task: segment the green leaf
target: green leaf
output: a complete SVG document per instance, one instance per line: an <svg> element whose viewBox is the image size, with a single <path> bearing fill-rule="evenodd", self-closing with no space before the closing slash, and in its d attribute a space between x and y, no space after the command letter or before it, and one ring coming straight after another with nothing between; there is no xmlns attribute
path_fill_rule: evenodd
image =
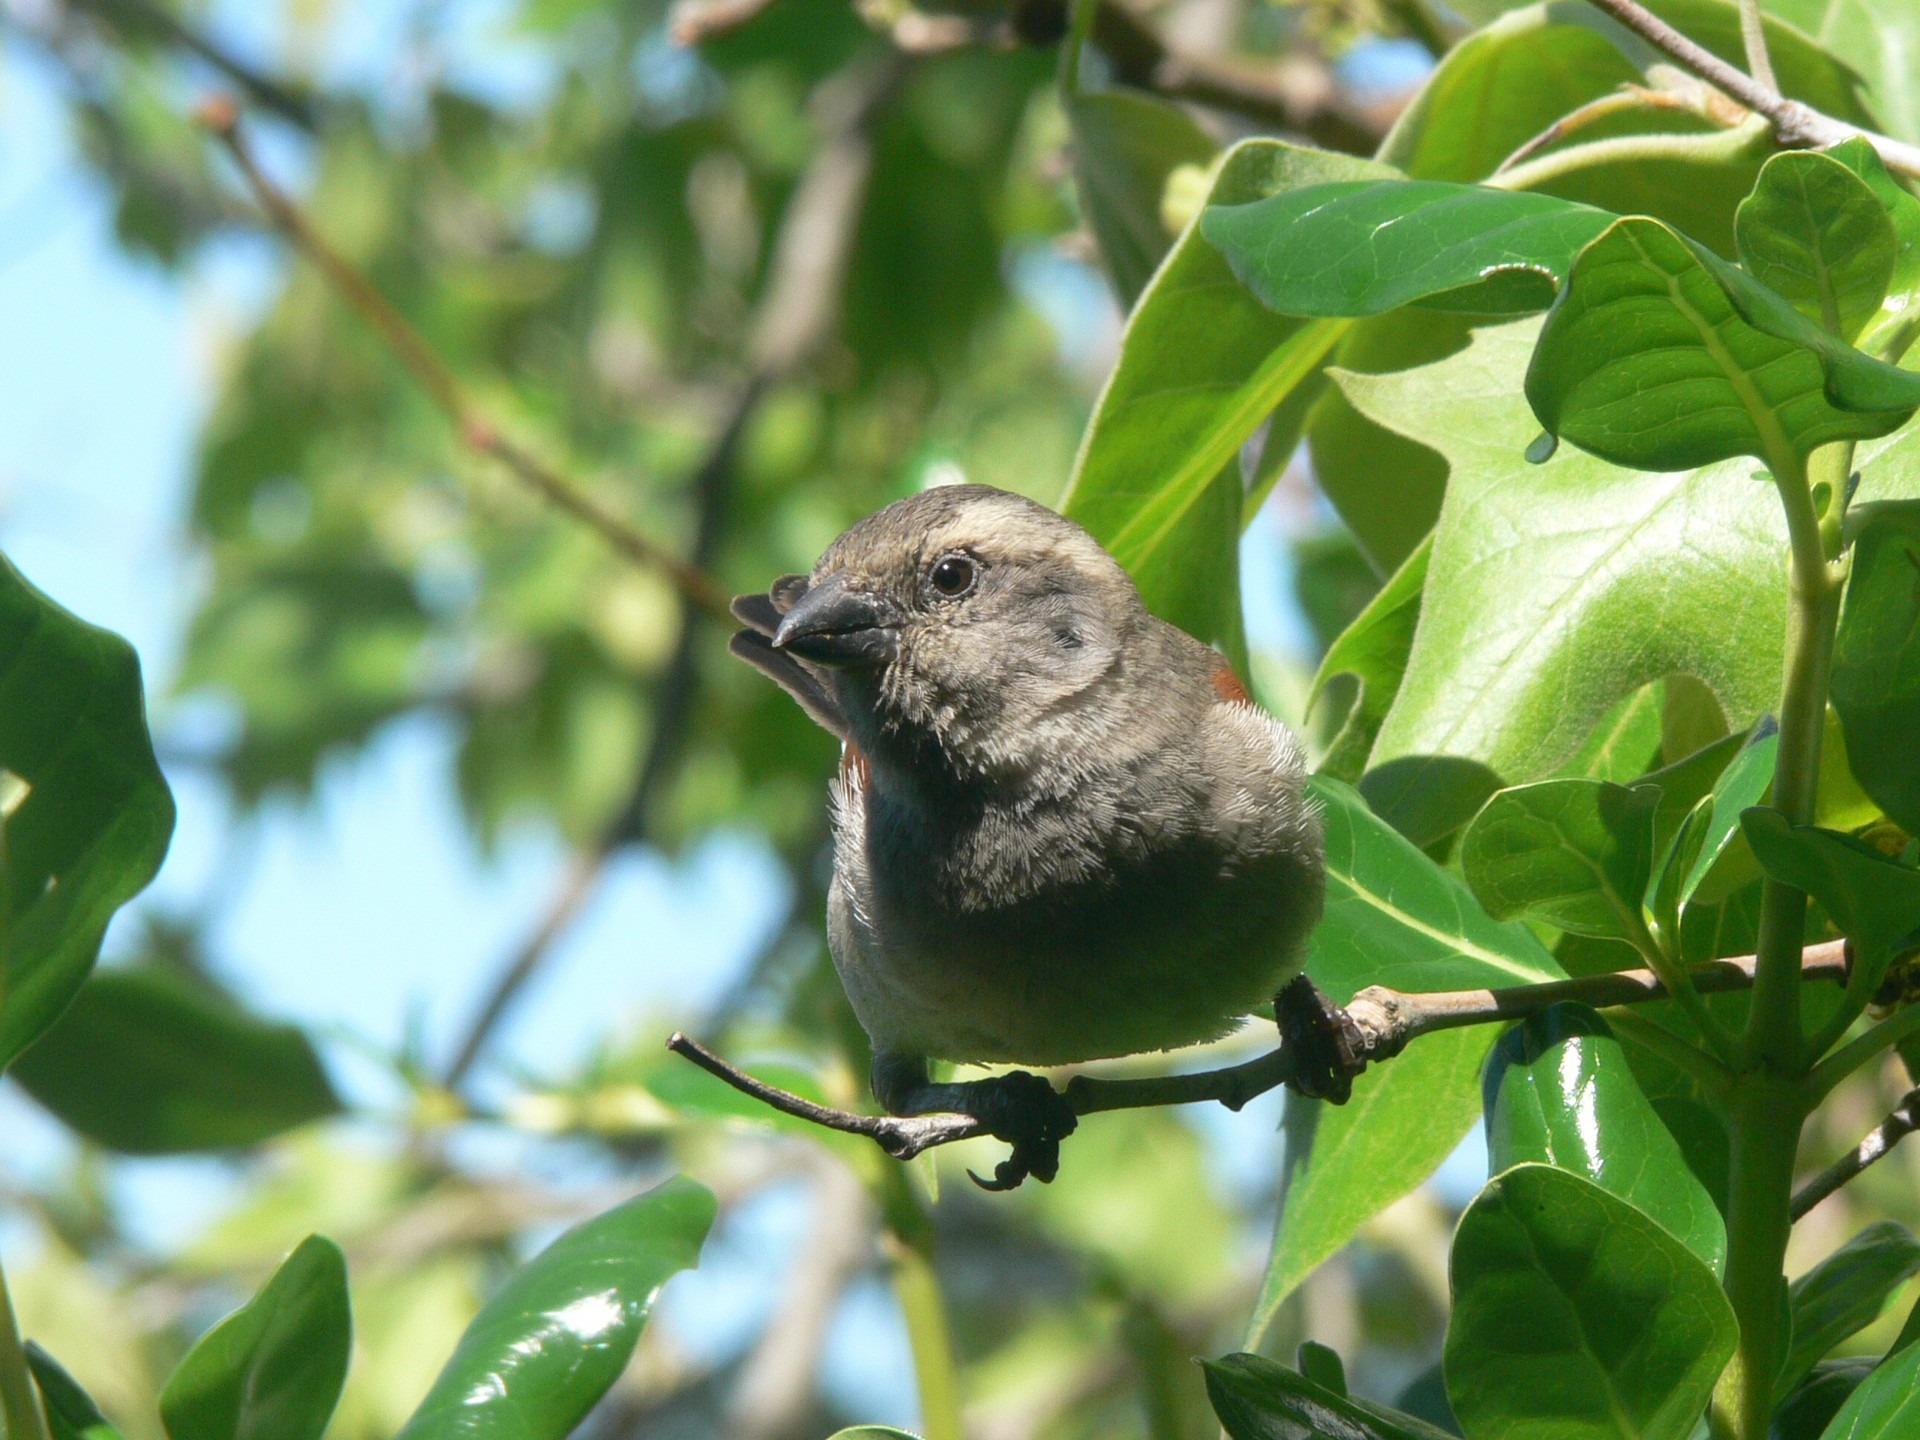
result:
<svg viewBox="0 0 1920 1440"><path fill-rule="evenodd" d="M1920 1242L1903 1226L1889 1219L1868 1226L1792 1284L1789 1291L1792 1319L1791 1343L1775 1385L1775 1399L1778 1403L1834 1346L1876 1320L1895 1291L1920 1270Z"/></svg>
<svg viewBox="0 0 1920 1440"><path fill-rule="evenodd" d="M1660 763L1664 685L1658 682L1637 689L1604 716L1566 765L1569 775L1621 784L1636 780Z"/></svg>
<svg viewBox="0 0 1920 1440"><path fill-rule="evenodd" d="M1852 1393L1875 1367L1874 1357L1856 1356L1821 1362L1776 1406L1767 1440L1816 1440Z"/></svg>
<svg viewBox="0 0 1920 1440"><path fill-rule="evenodd" d="M1802 889L1819 902L1854 947L1854 961L1847 988L1850 994L1871 997L1892 958L1920 938L1920 870L1909 868L1857 838L1816 827L1791 824L1779 811L1756 806L1743 814L1744 831L1763 870L1776 881Z"/></svg>
<svg viewBox="0 0 1920 1440"><path fill-rule="evenodd" d="M107 1421L89 1395L55 1358L30 1339L24 1346L25 1356L41 1395L51 1440L122 1440L121 1433Z"/></svg>
<svg viewBox="0 0 1920 1440"><path fill-rule="evenodd" d="M1121 340L1120 355L1086 432L1061 509L1087 527L1131 573L1154 612L1205 639L1239 644L1237 549L1243 491L1238 462L1240 447L1272 413L1318 379L1322 360L1346 327L1338 322L1304 323L1274 315L1239 286L1219 254L1189 225L1136 306ZM1369 162L1274 141L1248 140L1228 151L1210 193L1210 203L1241 203L1298 186L1386 172ZM1296 433L1304 409L1289 422Z"/></svg>
<svg viewBox="0 0 1920 1440"><path fill-rule="evenodd" d="M1718 1274L1725 1259L1726 1229L1709 1193L1695 1177L1673 1136L1642 1092L1617 1039L1601 1017L1589 1008L1562 1004L1535 1015L1502 1036L1491 1051L1484 1086L1490 1168L1495 1174L1525 1162L1543 1162L1585 1177L1630 1204L1663 1227Z"/></svg>
<svg viewBox="0 0 1920 1440"><path fill-rule="evenodd" d="M1210 206L1201 219L1201 232L1222 251L1237 278L1266 304L1281 314L1326 317L1368 317L1416 302L1475 313L1508 314L1540 309L1551 303L1577 254L1615 219L1609 213L1537 193L1499 190L1439 181L1385 178L1312 185L1239 206Z"/></svg>
<svg viewBox="0 0 1920 1440"><path fill-rule="evenodd" d="M1348 1393L1343 1364L1337 1352L1329 1347L1310 1340L1302 1342L1298 1349L1298 1372L1304 1379L1337 1396L1346 1397Z"/></svg>
<svg viewBox="0 0 1920 1440"><path fill-rule="evenodd" d="M1920 290L1920 199L1891 175L1870 142L1858 135L1820 153L1846 166L1868 186L1888 216L1895 235L1896 250L1888 292L1859 342L1863 348L1871 348L1885 331L1910 319L1910 308Z"/></svg>
<svg viewBox="0 0 1920 1440"><path fill-rule="evenodd" d="M674 1273L694 1264L716 1211L713 1194L691 1180L677 1178L567 1231L521 1269L482 1307L428 1393L395 1440L479 1440L557 1440L568 1435L624 1370L661 1285Z"/></svg>
<svg viewBox="0 0 1920 1440"><path fill-rule="evenodd" d="M1906 0L1767 0L1770 16L1789 23L1855 69L1864 79L1877 124L1868 125L1912 142L1920 142L1920 13ZM1769 26L1769 40L1778 64L1775 31Z"/></svg>
<svg viewBox="0 0 1920 1440"><path fill-rule="evenodd" d="M1891 284L1899 247L1892 219L1871 186L1840 159L1805 151L1776 154L1762 168L1756 188L1736 214L1735 231L1739 261L1750 275L1792 303L1803 315L1833 334L1851 342L1878 312Z"/></svg>
<svg viewBox="0 0 1920 1440"><path fill-rule="evenodd" d="M1359 1077L1351 1101L1339 1107L1289 1100L1287 1115L1287 1174L1270 1257L1248 1329L1256 1343L1287 1296L1313 1269L1343 1246L1366 1220L1421 1183L1469 1131L1479 1109L1478 1076L1491 1035L1465 1028L1426 1037L1390 1062ZM1345 1004L1363 985L1380 984L1411 992L1504 985L1559 978L1563 972L1525 926L1488 919L1461 881L1372 814L1350 786L1318 777L1311 788L1324 807L1328 884L1325 916L1312 937L1307 972L1337 1003Z"/></svg>
<svg viewBox="0 0 1920 1440"><path fill-rule="evenodd" d="M340 1103L307 1035L297 1027L257 1018L212 986L157 967L100 972L91 977L59 1020L16 1063L11 1074L33 1097L79 1134L122 1153L150 1155L212 1150L253 1144L341 1110Z"/></svg>
<svg viewBox="0 0 1920 1440"><path fill-rule="evenodd" d="M1713 902L1758 876L1753 865L1733 863L1745 848L1739 817L1748 809L1763 802L1772 785L1778 749L1778 726L1770 717L1764 717L1713 783L1711 808L1693 858L1687 866L1677 894L1682 906L1699 894L1702 901Z"/></svg>
<svg viewBox="0 0 1920 1440"><path fill-rule="evenodd" d="M1631 217L1617 221L1582 251L1545 324L1526 381L1526 394L1545 429L1619 465L1677 471L1736 456L1752 456L1778 469L1796 465L1822 443L1882 436L1903 424L1920 404L1920 376L1868 358L1812 324L1771 291L1659 222Z"/></svg>
<svg viewBox="0 0 1920 1440"><path fill-rule="evenodd" d="M860 1425L841 1430L835 1433L829 1440L921 1440L910 1432L883 1425Z"/></svg>
<svg viewBox="0 0 1920 1440"><path fill-rule="evenodd" d="M1460 862L1468 883L1488 913L1501 920L1526 915L1572 933L1639 944L1646 934L1641 908L1653 862L1653 818L1661 796L1654 786L1627 787L1583 779L1558 779L1503 790L1491 798L1467 828L1460 842Z"/></svg>
<svg viewBox="0 0 1920 1440"><path fill-rule="evenodd" d="M0 978L0 1067L12 1061L68 1005L92 966L109 919L156 873L171 834L175 809L148 738L138 659L123 639L81 621L38 592L0 555Z"/></svg>
<svg viewBox="0 0 1920 1440"><path fill-rule="evenodd" d="M1387 1406L1336 1393L1304 1375L1257 1355L1236 1353L1215 1361L1202 1361L1209 1398L1230 1440L1307 1440L1319 1436L1337 1436L1341 1440L1452 1440L1448 1433L1423 1420Z"/></svg>
<svg viewBox="0 0 1920 1440"><path fill-rule="evenodd" d="M1523 1164L1494 1177L1469 1206L1456 1232L1452 1253L1453 1311L1445 1342L1446 1388L1464 1430L1478 1440L1537 1438L1545 1423L1560 1433L1624 1440L1685 1440L1701 1417L1719 1372L1734 1350L1738 1326L1712 1271L1653 1220L1592 1182L1549 1165Z"/></svg>
<svg viewBox="0 0 1920 1440"><path fill-rule="evenodd" d="M1419 622L1401 686L1376 740L1372 764L1403 757L1451 756L1478 761L1512 784L1556 775L1608 710L1643 686L1674 674L1695 676L1711 689L1731 727L1743 731L1778 700L1785 629L1785 589L1780 578L1786 536L1776 495L1751 481L1753 462L1735 459L1689 474L1636 474L1569 448L1546 466L1529 466L1520 456L1538 426L1518 392L1536 321L1477 330L1467 351L1434 365L1396 375L1335 377L1343 390L1370 417L1437 449L1451 464L1446 498L1434 537ZM1920 495L1920 433L1910 429L1857 450L1861 501Z"/></svg>
<svg viewBox="0 0 1920 1440"><path fill-rule="evenodd" d="M319 1440L338 1399L348 1366L351 1330L345 1260L337 1244L312 1235L292 1252L256 1296L201 1337L168 1379L159 1400L162 1419L172 1440Z"/></svg>
<svg viewBox="0 0 1920 1440"><path fill-rule="evenodd" d="M1309 710L1318 703L1335 676L1352 675L1358 682L1357 694L1321 764L1320 773L1352 784L1360 778L1377 731L1399 688L1419 616L1430 545L1423 541L1329 648L1313 680L1307 703Z"/></svg>
<svg viewBox="0 0 1920 1440"><path fill-rule="evenodd" d="M1854 550L1833 663L1831 698L1842 727L1849 766L1871 798L1904 830L1920 834L1920 747L1913 742L1920 729L1920 501L1865 506L1855 513L1863 523Z"/></svg>
<svg viewBox="0 0 1920 1440"><path fill-rule="evenodd" d="M1075 182L1081 205L1123 304L1131 308L1175 238L1163 220L1163 200L1168 178L1180 166L1207 166L1218 151L1215 142L1182 108L1148 95L1122 90L1077 93L1065 101L1071 130Z"/></svg>
<svg viewBox="0 0 1920 1440"><path fill-rule="evenodd" d="M1857 1387L1822 1434L1822 1440L1909 1440L1920 1426L1920 1345L1910 1345L1884 1362Z"/></svg>

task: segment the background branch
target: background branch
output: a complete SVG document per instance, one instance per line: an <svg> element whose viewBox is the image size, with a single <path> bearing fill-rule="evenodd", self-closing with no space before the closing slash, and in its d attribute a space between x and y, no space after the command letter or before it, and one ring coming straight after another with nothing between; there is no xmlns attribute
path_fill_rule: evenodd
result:
<svg viewBox="0 0 1920 1440"><path fill-rule="evenodd" d="M1809 1181L1794 1194L1791 1204L1792 1219L1797 1222L1822 1201L1888 1154L1897 1143L1920 1127L1920 1087L1909 1091L1896 1108L1850 1152L1842 1157Z"/></svg>

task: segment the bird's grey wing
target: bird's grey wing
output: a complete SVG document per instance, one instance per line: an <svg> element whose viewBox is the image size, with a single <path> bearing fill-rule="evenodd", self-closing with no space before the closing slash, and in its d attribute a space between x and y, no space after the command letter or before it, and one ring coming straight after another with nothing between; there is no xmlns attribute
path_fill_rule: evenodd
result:
<svg viewBox="0 0 1920 1440"><path fill-rule="evenodd" d="M807 588L806 575L787 575L774 582L768 593L736 596L729 607L735 618L749 628L736 632L729 641L730 652L767 675L790 694L813 721L843 741L849 738L849 730L823 671L773 647L770 640L784 614Z"/></svg>

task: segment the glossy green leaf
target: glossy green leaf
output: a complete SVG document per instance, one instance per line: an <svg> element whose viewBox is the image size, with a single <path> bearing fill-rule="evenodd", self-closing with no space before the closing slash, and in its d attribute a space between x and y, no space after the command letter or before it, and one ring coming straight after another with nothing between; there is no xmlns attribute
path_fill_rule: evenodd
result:
<svg viewBox="0 0 1920 1440"><path fill-rule="evenodd" d="M319 1440L337 1402L348 1366L351 1331L345 1260L337 1244L312 1235L292 1252L256 1296L200 1338L172 1374L160 1396L161 1417L172 1440Z"/></svg>
<svg viewBox="0 0 1920 1440"><path fill-rule="evenodd" d="M1920 1430L1920 1345L1910 1345L1883 1363L1857 1387L1822 1434L1821 1440L1907 1440Z"/></svg>
<svg viewBox="0 0 1920 1440"><path fill-rule="evenodd" d="M1399 687L1419 615L1430 546L1424 541L1329 647L1314 678L1308 700L1309 709L1319 702L1333 678L1349 674L1358 682L1355 698L1320 766L1320 773L1352 784L1359 779L1379 727Z"/></svg>
<svg viewBox="0 0 1920 1440"><path fill-rule="evenodd" d="M1231 650L1240 643L1237 550L1243 492L1238 459L1240 448L1276 409L1318 381L1322 360L1346 328L1343 322L1303 322L1275 315L1239 286L1217 251L1190 224L1137 304L1123 333L1119 357L1084 436L1061 509L1087 527L1131 573L1154 613ZM1210 204L1242 203L1307 184L1386 173L1370 162L1273 141L1249 140L1234 147L1223 160L1209 197ZM1290 421L1296 432L1305 408Z"/></svg>
<svg viewBox="0 0 1920 1440"><path fill-rule="evenodd" d="M1452 1248L1453 1311L1444 1347L1448 1394L1466 1432L1479 1440L1531 1440L1546 1431L1622 1440L1687 1440L1737 1339L1737 1323L1711 1270L1655 1221L1589 1180L1551 1166L1525 1163L1491 1179L1462 1217Z"/></svg>
<svg viewBox="0 0 1920 1440"><path fill-rule="evenodd" d="M33 587L0 556L0 977L0 1067L14 1059L65 1007L85 980L112 914L150 881L166 851L174 816L172 799L158 768L147 731L138 659L128 643L71 615Z"/></svg>
<svg viewBox="0 0 1920 1440"><path fill-rule="evenodd" d="M1215 1361L1203 1361L1208 1396L1230 1440L1307 1440L1320 1436L1335 1436L1342 1440L1450 1440L1448 1433L1419 1418L1380 1404L1347 1396L1315 1382L1307 1376L1259 1356L1239 1352Z"/></svg>
<svg viewBox="0 0 1920 1440"><path fill-rule="evenodd" d="M1451 464L1447 495L1434 537L1420 619L1400 689L1377 737L1372 764L1403 757L1451 756L1481 762L1511 784L1555 775L1612 707L1648 683L1675 674L1695 675L1711 689L1731 727L1742 731L1778 702L1785 624L1785 588L1780 579L1786 536L1776 494L1752 481L1754 462L1735 459L1689 474L1627 472L1567 446L1547 466L1529 466L1521 456L1538 425L1518 393L1536 322L1477 330L1467 351L1431 366L1395 375L1335 377L1356 406L1379 422L1436 448ZM1860 501L1920 495L1920 435L1911 429L1859 447Z"/></svg>
<svg viewBox="0 0 1920 1440"><path fill-rule="evenodd" d="M1903 1226L1890 1220L1870 1224L1792 1284L1789 1292L1792 1317L1791 1343L1774 1388L1777 1403L1838 1344L1876 1320L1895 1291L1920 1270L1920 1242Z"/></svg>
<svg viewBox="0 0 1920 1440"><path fill-rule="evenodd" d="M299 1028L259 1018L210 985L158 967L97 972L47 1033L16 1062L11 1074L32 1096L75 1131L111 1149L131 1154L170 1154L250 1145L340 1110L340 1102L309 1039Z"/></svg>
<svg viewBox="0 0 1920 1440"><path fill-rule="evenodd" d="M1857 514L1861 521L1833 659L1831 699L1842 725L1847 761L1860 784L1886 814L1910 833L1920 833L1920 705L1920 501L1862 507Z"/></svg>
<svg viewBox="0 0 1920 1440"><path fill-rule="evenodd" d="M1774 466L1796 465L1822 443L1881 436L1901 426L1920 404L1920 376L1869 358L1821 330L1771 291L1657 221L1629 217L1615 223L1583 250L1544 325L1526 380L1526 396L1546 430L1617 464L1656 470L1680 470L1747 455Z"/></svg>
<svg viewBox="0 0 1920 1440"><path fill-rule="evenodd" d="M1492 1049L1483 1086L1490 1167L1495 1174L1525 1162L1541 1162L1583 1176L1639 1209L1718 1273L1725 1259L1726 1229L1709 1193L1695 1177L1673 1136L1642 1092L1619 1042L1599 1014L1582 1006L1556 1005L1506 1032Z"/></svg>
<svg viewBox="0 0 1920 1440"><path fill-rule="evenodd" d="M1488 913L1501 920L1526 915L1571 933L1636 943L1646 935L1641 905L1653 864L1653 818L1661 796L1653 786L1628 787L1582 779L1559 779L1511 788L1494 795L1469 825L1460 840L1460 863L1469 885Z"/></svg>
<svg viewBox="0 0 1920 1440"><path fill-rule="evenodd" d="M1804 890L1819 902L1854 947L1854 961L1847 988L1854 995L1872 996L1891 958L1920 938L1920 869L1911 868L1854 837L1814 827L1791 824L1776 810L1758 806L1745 812L1742 825L1761 867L1772 879Z"/></svg>
<svg viewBox="0 0 1920 1440"><path fill-rule="evenodd" d="M1616 218L1608 213L1541 194L1434 181L1385 178L1312 185L1241 206L1210 206L1201 219L1201 233L1221 250L1236 276L1267 305L1281 314L1326 317L1369 317L1412 303L1488 314L1521 313L1550 305L1575 256Z"/></svg>
<svg viewBox="0 0 1920 1440"><path fill-rule="evenodd" d="M672 1274L694 1264L715 1212L713 1194L691 1180L677 1178L567 1231L522 1268L484 1305L397 1440L557 1440L568 1435L624 1370L659 1289Z"/></svg>
<svg viewBox="0 0 1920 1440"><path fill-rule="evenodd" d="M1745 810L1763 802L1771 787L1778 751L1778 726L1769 716L1761 721L1713 783L1711 808L1697 849L1687 866L1677 894L1683 905L1697 894L1707 903L1722 898L1737 886L1759 877L1752 863L1735 863L1745 848L1740 819Z"/></svg>
<svg viewBox="0 0 1920 1440"><path fill-rule="evenodd" d="M1131 308L1175 238L1163 220L1163 199L1168 177L1181 166L1207 166L1219 149L1213 140L1184 109L1146 94L1121 90L1076 93L1065 102L1072 135L1075 183L1082 207L1123 304Z"/></svg>
<svg viewBox="0 0 1920 1440"><path fill-rule="evenodd" d="M1269 1260L1248 1330L1256 1343L1287 1296L1311 1271L1345 1244L1366 1220L1421 1183L1469 1131L1479 1109L1478 1077L1491 1034L1467 1029L1428 1036L1392 1061L1360 1076L1346 1105L1288 1101L1285 1187ZM1312 791L1325 808L1328 890L1325 916L1312 937L1307 973L1339 1004L1371 983L1412 991L1513 985L1557 978L1563 973L1536 937L1521 924L1487 918L1463 883L1371 813L1350 786L1316 778Z"/></svg>
<svg viewBox="0 0 1920 1440"><path fill-rule="evenodd" d="M1763 167L1754 191L1741 206L1734 225L1740 263L1750 275L1789 301L1804 315L1833 334L1851 342L1878 312L1891 284L1899 246L1891 217L1869 184L1839 159L1803 150L1775 155Z"/></svg>
<svg viewBox="0 0 1920 1440"><path fill-rule="evenodd" d="M30 1339L24 1346L24 1354L40 1393L51 1440L122 1440L121 1432L109 1423L84 1389L55 1358Z"/></svg>

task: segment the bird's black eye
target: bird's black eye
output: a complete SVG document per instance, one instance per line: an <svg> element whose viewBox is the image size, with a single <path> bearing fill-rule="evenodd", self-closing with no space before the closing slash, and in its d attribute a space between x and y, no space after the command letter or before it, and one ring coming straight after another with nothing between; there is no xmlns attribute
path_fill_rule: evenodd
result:
<svg viewBox="0 0 1920 1440"><path fill-rule="evenodd" d="M966 594L973 588L976 580L976 567L974 562L965 555L947 555L937 560L928 573L929 582L936 593L947 598L957 598Z"/></svg>

